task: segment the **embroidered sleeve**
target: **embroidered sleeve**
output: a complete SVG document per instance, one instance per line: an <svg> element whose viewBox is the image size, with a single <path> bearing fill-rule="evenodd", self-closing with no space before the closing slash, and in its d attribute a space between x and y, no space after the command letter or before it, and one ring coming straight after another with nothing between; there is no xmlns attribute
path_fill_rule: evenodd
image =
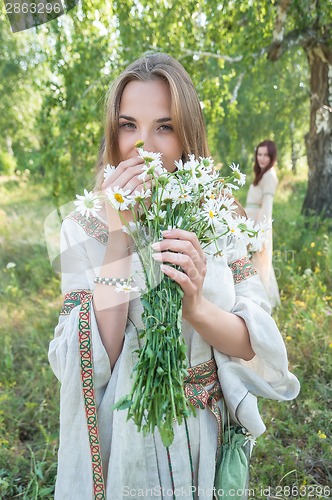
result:
<svg viewBox="0 0 332 500"><path fill-rule="evenodd" d="M108 240L109 235L109 231L107 226L95 217L91 215L88 217L83 216L75 211L71 213L66 217L73 220L81 226L86 234L91 237L103 244L106 245Z"/></svg>
<svg viewBox="0 0 332 500"><path fill-rule="evenodd" d="M60 314L61 315L69 315L73 308L81 304L90 300L92 296L92 291L90 290L74 290L65 294L64 299L64 300Z"/></svg>
<svg viewBox="0 0 332 500"><path fill-rule="evenodd" d="M231 270L233 275L234 285L238 284L244 280L253 276L257 274L256 270L251 262L247 256L242 258L234 261L229 264Z"/></svg>

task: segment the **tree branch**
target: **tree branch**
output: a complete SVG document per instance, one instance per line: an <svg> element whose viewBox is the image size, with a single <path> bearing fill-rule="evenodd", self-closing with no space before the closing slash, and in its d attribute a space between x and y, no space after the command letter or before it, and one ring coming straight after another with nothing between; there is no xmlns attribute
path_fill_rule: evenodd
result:
<svg viewBox="0 0 332 500"><path fill-rule="evenodd" d="M230 98L230 103L232 103L237 100L238 93L242 83L245 73L246 72L242 72L239 76L236 83L232 96L231 100Z"/></svg>
<svg viewBox="0 0 332 500"><path fill-rule="evenodd" d="M275 42L282 41L284 36L284 28L287 15L287 11L290 4L291 0L280 0L280 1L277 6L276 11L276 17L274 25L273 38L273 42Z"/></svg>
<svg viewBox="0 0 332 500"><path fill-rule="evenodd" d="M278 59L287 51L292 48L296 46L301 46L307 49L319 45L323 45L327 44L327 38L320 35L315 29L309 28L304 31L303 30L295 29L290 32L281 40L274 40L270 46L266 48L267 56L269 60L274 61ZM328 32L328 25L327 30Z"/></svg>

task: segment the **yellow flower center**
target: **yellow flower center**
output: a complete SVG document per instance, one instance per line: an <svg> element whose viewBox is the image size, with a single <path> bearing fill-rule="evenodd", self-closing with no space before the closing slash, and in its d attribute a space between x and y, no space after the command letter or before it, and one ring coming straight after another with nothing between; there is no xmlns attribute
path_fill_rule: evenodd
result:
<svg viewBox="0 0 332 500"><path fill-rule="evenodd" d="M209 214L210 218L214 218L215 216L215 215L213 211L209 211Z"/></svg>
<svg viewBox="0 0 332 500"><path fill-rule="evenodd" d="M115 200L120 203L123 203L124 201L124 200L123 196L119 193L115 193L114 196Z"/></svg>

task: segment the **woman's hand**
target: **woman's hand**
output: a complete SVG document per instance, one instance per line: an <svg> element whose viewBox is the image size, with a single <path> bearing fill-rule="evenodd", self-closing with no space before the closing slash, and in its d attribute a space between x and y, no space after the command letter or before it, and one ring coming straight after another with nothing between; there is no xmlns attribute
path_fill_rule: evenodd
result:
<svg viewBox="0 0 332 500"><path fill-rule="evenodd" d="M180 285L184 293L182 304L182 310L183 318L190 322L194 317L201 305L202 299L202 289L206 273L206 258L198 240L194 233L179 229L174 229L163 232L164 240L153 244L152 248L160 252L153 255L155 260L162 263L161 270L168 276ZM182 267L182 271L174 268L164 263L167 263Z"/></svg>
<svg viewBox="0 0 332 500"><path fill-rule="evenodd" d="M105 191L109 188L119 187L125 191L129 191L129 194L133 194L136 191L146 190L151 188L151 180L148 175L144 181L138 177L142 172L142 168L144 164L144 160L140 157L136 157L120 162L114 171L102 185L102 191ZM121 218L122 222L127 223L133 220L133 214L131 210L122 210L120 213L108 203L106 203L106 209L108 222L110 227L114 227L114 218Z"/></svg>

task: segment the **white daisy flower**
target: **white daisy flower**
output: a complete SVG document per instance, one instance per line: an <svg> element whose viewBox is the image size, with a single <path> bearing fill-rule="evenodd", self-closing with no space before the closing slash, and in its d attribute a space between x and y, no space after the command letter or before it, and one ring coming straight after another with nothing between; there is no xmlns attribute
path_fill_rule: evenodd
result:
<svg viewBox="0 0 332 500"><path fill-rule="evenodd" d="M219 218L219 214L220 206L218 202L214 199L210 198L207 202L203 204L201 211L201 214L203 218L208 224L209 225L213 225L217 222Z"/></svg>
<svg viewBox="0 0 332 500"><path fill-rule="evenodd" d="M190 186L183 186L179 192L178 191L178 196L176 200L177 202L176 204L190 202L192 199L191 189Z"/></svg>
<svg viewBox="0 0 332 500"><path fill-rule="evenodd" d="M255 446L257 443L256 439L244 428L243 427L242 431L245 436L245 440L242 446L244 446L249 443L250 443L251 447Z"/></svg>
<svg viewBox="0 0 332 500"><path fill-rule="evenodd" d="M135 287L131 286L127 281L127 283L120 284L122 283L116 283L116 287L115 288L116 292L122 292L127 293L134 292L138 292L140 291L139 287Z"/></svg>
<svg viewBox="0 0 332 500"><path fill-rule="evenodd" d="M179 171L184 169L184 165L182 159L179 160L174 162L175 165L177 170Z"/></svg>
<svg viewBox="0 0 332 500"><path fill-rule="evenodd" d="M109 187L105 192L109 202L116 210L126 210L132 203L132 199L128 196L130 192L130 190L125 191L121 188L117 186L113 187L115 188Z"/></svg>
<svg viewBox="0 0 332 500"><path fill-rule="evenodd" d="M214 167L214 160L210 157L199 157L201 164L207 172L212 172L212 171Z"/></svg>
<svg viewBox="0 0 332 500"><path fill-rule="evenodd" d="M164 221L165 218L167 214L167 212L162 210L159 210L158 213L156 213L149 211L148 214L148 220L154 220L154 222L157 218L160 221Z"/></svg>
<svg viewBox="0 0 332 500"><path fill-rule="evenodd" d="M161 159L162 153L158 152L157 153L153 152L149 152L142 149L144 148L138 148L138 152L140 157L147 163L151 163L153 162L157 167L157 165L162 166L162 161Z"/></svg>
<svg viewBox="0 0 332 500"><path fill-rule="evenodd" d="M144 190L142 189L141 191L135 190L135 191L131 196L132 199L136 202L142 201L150 197L151 195L151 189Z"/></svg>
<svg viewBox="0 0 332 500"><path fill-rule="evenodd" d="M234 176L234 182L236 182L239 186L243 186L245 184L246 180L246 175L241 173L239 167L239 165L235 165L235 163L231 163L230 167L233 172Z"/></svg>
<svg viewBox="0 0 332 500"><path fill-rule="evenodd" d="M186 161L183 165L183 169L192 172L192 174L195 174L195 171L199 164L199 161L195 159L195 155L189 155L189 160Z"/></svg>
<svg viewBox="0 0 332 500"><path fill-rule="evenodd" d="M162 153L158 152L157 153L153 152L145 151L141 148L138 148L138 152L140 157L145 161L146 166L149 165L154 167L155 168L160 167L158 168L163 168L162 165L163 167L162 158L161 160Z"/></svg>
<svg viewBox="0 0 332 500"><path fill-rule="evenodd" d="M227 217L227 222L229 233L235 237L238 238L241 236L241 230L238 226L238 221L232 217Z"/></svg>
<svg viewBox="0 0 332 500"><path fill-rule="evenodd" d="M239 185L236 185L230 182L225 183L224 192L229 194L231 195L233 190L239 190Z"/></svg>
<svg viewBox="0 0 332 500"><path fill-rule="evenodd" d="M255 235L250 238L249 245L250 251L253 252L261 251L265 243L266 239L266 234L271 228L271 224L269 224L265 222L261 223L254 226L254 228L257 232Z"/></svg>
<svg viewBox="0 0 332 500"><path fill-rule="evenodd" d="M232 211L236 210L237 206L234 202L234 198L227 196L220 196L219 199L220 209L224 209L228 212L232 212Z"/></svg>
<svg viewBox="0 0 332 500"><path fill-rule="evenodd" d="M85 188L84 191L84 195L76 195L77 200L73 202L76 206L76 210L83 216L89 217L91 213L91 215L96 216L96 214L101 208L99 197L92 191L88 192Z"/></svg>
<svg viewBox="0 0 332 500"><path fill-rule="evenodd" d="M109 164L107 164L104 169L104 180L106 180L112 175L116 168L116 167L113 166Z"/></svg>
<svg viewBox="0 0 332 500"><path fill-rule="evenodd" d="M158 176L163 174L168 171L165 170L157 161L150 161L152 162L148 164L144 164L142 167L142 172L139 176L138 174L138 179L145 181L147 175L153 175Z"/></svg>
<svg viewBox="0 0 332 500"><path fill-rule="evenodd" d="M164 202L170 201L175 202L178 198L180 194L180 190L179 186L177 182L171 182L164 188L160 188L158 192L158 198L161 202L166 203Z"/></svg>

